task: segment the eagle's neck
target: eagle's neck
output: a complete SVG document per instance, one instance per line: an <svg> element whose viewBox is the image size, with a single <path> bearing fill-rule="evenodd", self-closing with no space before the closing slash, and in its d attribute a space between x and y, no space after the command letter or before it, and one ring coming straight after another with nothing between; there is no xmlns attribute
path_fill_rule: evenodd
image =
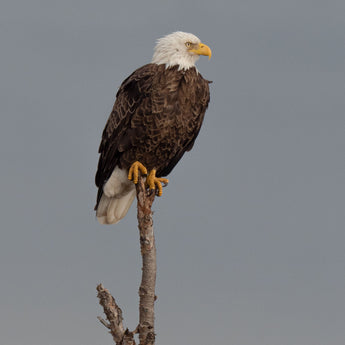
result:
<svg viewBox="0 0 345 345"><path fill-rule="evenodd" d="M194 54L188 54L184 51L182 52L177 49L172 50L170 46L169 48L156 49L151 62L159 65L164 63L166 68L178 65L178 70L186 70L195 66L196 61L198 60L199 56Z"/></svg>

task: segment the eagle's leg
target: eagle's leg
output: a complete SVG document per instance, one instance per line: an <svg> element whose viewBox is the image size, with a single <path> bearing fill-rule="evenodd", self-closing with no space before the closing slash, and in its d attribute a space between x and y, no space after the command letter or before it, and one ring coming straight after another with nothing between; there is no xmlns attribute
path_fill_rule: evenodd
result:
<svg viewBox="0 0 345 345"><path fill-rule="evenodd" d="M145 166L141 163L139 161L135 161L131 166L129 170L128 176L128 180L133 180L134 184L136 184L138 183L139 171L139 169L142 175L147 175L147 170Z"/></svg>
<svg viewBox="0 0 345 345"><path fill-rule="evenodd" d="M156 190L157 188L157 196L161 196L162 194L162 183L163 183L165 187L168 184L169 180L165 178L160 178L156 177L156 169L152 169L146 179L146 184L149 188L151 190Z"/></svg>

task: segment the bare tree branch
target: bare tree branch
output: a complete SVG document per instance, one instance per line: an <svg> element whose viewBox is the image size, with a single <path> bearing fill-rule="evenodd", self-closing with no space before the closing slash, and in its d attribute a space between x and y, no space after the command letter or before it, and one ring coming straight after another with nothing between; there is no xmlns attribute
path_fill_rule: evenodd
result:
<svg viewBox="0 0 345 345"><path fill-rule="evenodd" d="M139 304L139 335L140 345L152 345L155 343L154 320L154 302L156 298L155 295L156 271L156 251L151 207L155 197L154 191L148 193L145 186L145 182L140 178L136 187L138 204L137 211L138 224L140 235L140 241L142 260L143 265L142 270L142 278L139 290L140 303Z"/></svg>
<svg viewBox="0 0 345 345"><path fill-rule="evenodd" d="M155 345L154 318L154 303L156 299L155 293L156 273L156 251L151 207L155 197L155 191L147 191L144 180L141 176L136 186L137 198L137 213L141 252L143 265L142 270L142 278L139 290L139 323L136 329L132 332L124 328L122 320L122 311L109 291L100 284L97 287L99 302L103 308L107 321L98 316L98 319L105 327L109 329L114 341L118 345L135 345L134 334L139 333L139 345Z"/></svg>
<svg viewBox="0 0 345 345"><path fill-rule="evenodd" d="M102 306L105 314L109 323L108 323L103 319L99 316L98 318L103 325L109 329L115 343L118 345L130 344L123 341L126 332L123 325L122 320L123 320L122 316L122 312L120 308L116 303L114 298L107 289L105 289L101 283L97 287L99 302Z"/></svg>

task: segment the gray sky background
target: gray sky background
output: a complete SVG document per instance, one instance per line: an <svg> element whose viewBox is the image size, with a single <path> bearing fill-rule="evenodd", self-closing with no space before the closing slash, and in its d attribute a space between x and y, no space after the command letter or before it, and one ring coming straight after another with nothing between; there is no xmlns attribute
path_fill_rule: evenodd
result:
<svg viewBox="0 0 345 345"><path fill-rule="evenodd" d="M154 203L158 258L156 318L157 344L174 345L183 340L184 344L289 345L340 345L345 341L345 192L344 175L345 125L344 112L345 2L312 0L156 1L75 1L2 0L0 7L0 112L1 208L0 271L0 343L6 345L112 345L112 339L95 317L102 314L96 295L96 285L101 282L110 289L124 311L125 325L133 330L137 323L138 290L141 268L135 206L118 225L110 227L98 225L93 210L96 194L94 183L100 137L119 85L134 69L150 61L156 39L177 29L194 33L214 50L212 59L200 58L198 68L205 78L213 80L211 102L203 127L192 152L186 155L170 176L170 184Z"/></svg>

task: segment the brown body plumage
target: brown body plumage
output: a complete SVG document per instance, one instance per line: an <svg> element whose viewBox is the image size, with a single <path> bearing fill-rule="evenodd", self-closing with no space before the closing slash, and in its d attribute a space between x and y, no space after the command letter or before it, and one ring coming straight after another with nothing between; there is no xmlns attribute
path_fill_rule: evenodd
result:
<svg viewBox="0 0 345 345"><path fill-rule="evenodd" d="M99 151L100 155L96 177L96 184L99 189L95 210L103 192L103 186L112 173L115 167L128 170L133 162L140 161L150 170L156 168L158 177L168 175L186 151L191 150L201 127L210 97L208 83L194 67L187 70L178 70L178 65L166 69L164 65L148 64L138 69L123 82L116 96L116 101L103 133Z"/></svg>

